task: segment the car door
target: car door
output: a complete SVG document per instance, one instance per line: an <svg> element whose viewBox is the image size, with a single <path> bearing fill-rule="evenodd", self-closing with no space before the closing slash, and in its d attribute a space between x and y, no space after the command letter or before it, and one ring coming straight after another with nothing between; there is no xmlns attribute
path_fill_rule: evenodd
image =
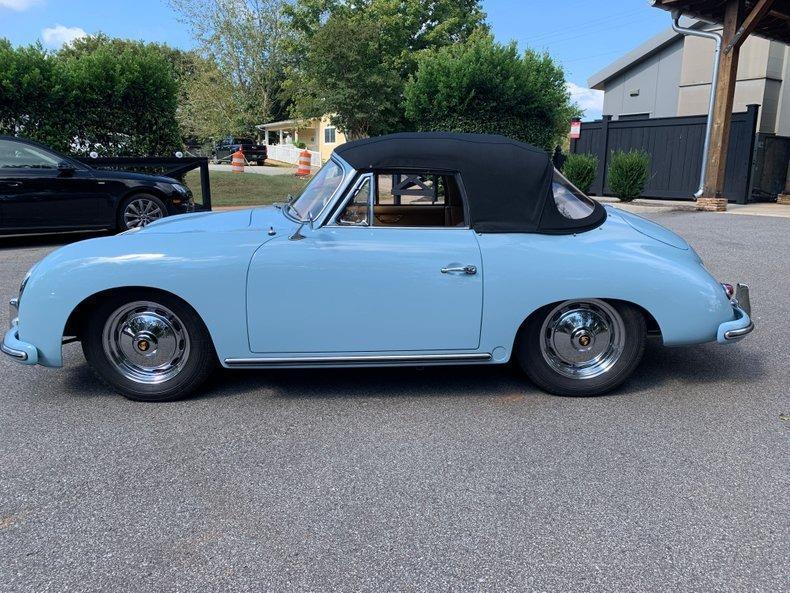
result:
<svg viewBox="0 0 790 593"><path fill-rule="evenodd" d="M107 196L100 191L89 169L75 162L63 160L61 156L29 143L10 139L0 139L0 223L4 232L90 228L102 227L101 214ZM64 163L68 165L65 169L60 166Z"/></svg>
<svg viewBox="0 0 790 593"><path fill-rule="evenodd" d="M408 352L478 349L479 344L483 293L483 280L480 251L474 232L468 228L380 228L358 224L352 221L345 225L330 225L304 232L304 238L277 237L258 250L251 261L248 279L248 319L251 352L272 353ZM350 190L357 196L370 190L370 181L363 178ZM361 209L369 208L366 197L358 204Z"/></svg>

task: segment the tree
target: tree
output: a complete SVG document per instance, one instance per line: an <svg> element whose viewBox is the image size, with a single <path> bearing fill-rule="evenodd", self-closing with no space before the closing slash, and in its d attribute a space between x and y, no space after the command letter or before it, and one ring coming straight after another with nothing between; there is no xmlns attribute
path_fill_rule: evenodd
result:
<svg viewBox="0 0 790 593"><path fill-rule="evenodd" d="M312 38L311 51L305 56L302 64L304 75L290 79L284 87L294 101L296 117L309 117L327 113L334 114L333 123L351 139L385 133L397 126L402 117L400 102L401 83L381 60L381 27L376 23L350 15L332 15ZM346 34L349 30L355 31L351 37Z"/></svg>
<svg viewBox="0 0 790 593"><path fill-rule="evenodd" d="M472 35L468 42L425 52L418 58L418 70L405 87L405 112L413 126L420 130L440 130L462 132L496 133L552 150L567 132L567 125L571 118L579 114L579 110L571 101L565 86L564 72L548 54L527 50L520 56L514 42L506 45L497 44L487 32Z"/></svg>
<svg viewBox="0 0 790 593"><path fill-rule="evenodd" d="M286 54L283 50L283 42L289 33L282 13L287 0L170 0L170 4L192 31L193 35L200 45L202 56L216 64L216 70L204 64L192 86L195 90L199 79L217 81L218 85L200 89L199 96L192 97L193 103L219 105L231 95L231 100L220 106L233 111L237 113L218 126L221 120L213 117L211 127L222 128L220 135L233 134L238 135L251 133L256 125L284 115L284 110L278 95L284 75Z"/></svg>
<svg viewBox="0 0 790 593"><path fill-rule="evenodd" d="M475 30L484 26L484 14L477 0L437 0L430 2L414 0L298 0L284 9L294 33L288 46L294 59L288 70L288 79L284 87L284 96L294 103L290 112L297 117L312 117L326 113L333 114L333 123L351 138L394 131L404 127L402 103L405 82L416 69L416 56L423 51L463 41Z"/></svg>
<svg viewBox="0 0 790 593"><path fill-rule="evenodd" d="M183 136L200 140L215 139L230 135L242 135L249 129L249 120L244 112L233 108L237 99L236 88L225 74L217 66L214 62L207 60L200 60L190 78L185 81L184 96L179 106L178 117Z"/></svg>

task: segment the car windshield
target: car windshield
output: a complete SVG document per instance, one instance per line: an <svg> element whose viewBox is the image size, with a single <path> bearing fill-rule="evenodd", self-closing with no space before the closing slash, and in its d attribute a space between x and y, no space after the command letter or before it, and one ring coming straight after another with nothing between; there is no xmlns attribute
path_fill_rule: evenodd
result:
<svg viewBox="0 0 790 593"><path fill-rule="evenodd" d="M319 170L297 199L293 203L291 210L302 220L314 220L331 198L343 180L343 169L335 162L330 160Z"/></svg>
<svg viewBox="0 0 790 593"><path fill-rule="evenodd" d="M554 200L558 210L563 216L569 219L581 219L591 215L594 210L594 203L571 183L560 173L555 168L552 186Z"/></svg>

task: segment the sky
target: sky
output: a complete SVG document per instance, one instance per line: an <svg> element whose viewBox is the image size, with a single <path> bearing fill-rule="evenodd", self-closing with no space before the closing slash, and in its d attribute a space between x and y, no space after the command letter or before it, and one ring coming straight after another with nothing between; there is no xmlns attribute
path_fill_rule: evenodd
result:
<svg viewBox="0 0 790 593"><path fill-rule="evenodd" d="M488 21L497 40L504 43L515 39L521 49L529 47L549 52L565 69L571 95L585 111L584 120L600 117L603 93L587 89L587 78L657 33L671 26L668 12L650 7L648 0L483 0L483 7L488 15ZM0 37L8 38L14 45L25 45L40 41L45 47L56 48L79 36L101 32L113 36L162 42L184 49L194 47L188 28L180 22L166 0L0 0Z"/></svg>

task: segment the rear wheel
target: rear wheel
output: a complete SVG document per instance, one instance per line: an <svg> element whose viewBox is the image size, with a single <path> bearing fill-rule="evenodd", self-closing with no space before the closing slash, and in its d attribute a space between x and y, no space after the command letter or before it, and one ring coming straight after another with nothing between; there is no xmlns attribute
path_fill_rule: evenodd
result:
<svg viewBox="0 0 790 593"><path fill-rule="evenodd" d="M99 377L128 398L143 401L165 401L180 398L190 393L204 381L215 367L216 358L210 337L202 321L192 308L172 295L149 291L129 291L122 296L110 298L101 303L90 317L82 341L83 350L89 364Z"/></svg>
<svg viewBox="0 0 790 593"><path fill-rule="evenodd" d="M165 205L158 197L148 194L136 194L125 199L119 208L117 225L120 230L123 231L139 227L143 227L166 216L168 212Z"/></svg>
<svg viewBox="0 0 790 593"><path fill-rule="evenodd" d="M640 361L644 351L646 332L644 317L638 309L626 303L613 303L596 299L583 300L569 300L543 309L531 317L522 330L517 350L517 358L522 368L534 383L548 392L560 395L579 396L599 395L614 389L628 378Z"/></svg>

